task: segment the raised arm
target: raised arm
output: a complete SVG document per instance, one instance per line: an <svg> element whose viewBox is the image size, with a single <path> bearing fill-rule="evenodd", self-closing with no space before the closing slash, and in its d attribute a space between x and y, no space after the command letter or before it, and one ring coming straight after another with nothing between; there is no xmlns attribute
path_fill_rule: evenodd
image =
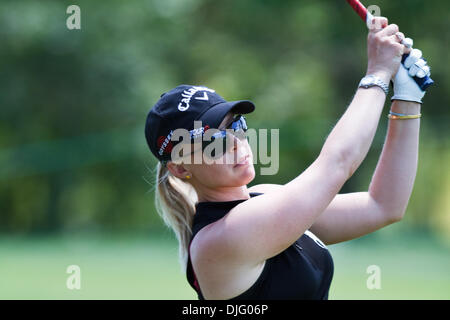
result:
<svg viewBox="0 0 450 320"><path fill-rule="evenodd" d="M376 169L369 187L369 194L379 205L389 220L396 221L400 220L404 214L412 191L417 169L419 140L420 118L410 119L405 119L390 119L385 144ZM410 76L423 77L430 74L430 69L427 64L422 58L422 51L414 49L404 63L399 69L394 79L394 91L393 102L391 106L391 113L403 115L420 115L422 99L425 94L413 80Z"/></svg>
<svg viewBox="0 0 450 320"><path fill-rule="evenodd" d="M383 149L367 192L358 192L342 194L338 194L323 213L316 220L310 229L315 234L326 244L333 244L353 239L375 231L385 226L401 220L405 212L413 187L417 169L420 119L410 119L406 120L389 120L388 130ZM420 104L416 102L411 102L395 100L390 109L397 113L414 115L420 113Z"/></svg>
<svg viewBox="0 0 450 320"><path fill-rule="evenodd" d="M400 67L394 79L394 93L391 111L401 117L389 120L388 131L381 155L367 192L357 192L337 195L323 213L318 218L310 229L327 244L331 244L353 239L374 231L394 222L400 221L406 210L412 191L417 169L420 118L415 118L420 115L421 104L424 93L409 75L423 77L430 74L430 70L426 62L422 59L420 50L414 49L406 60L405 65ZM409 118L411 114L413 118Z"/></svg>
<svg viewBox="0 0 450 320"><path fill-rule="evenodd" d="M366 89L358 89L351 103L329 135L317 159L301 175L272 193L252 198L236 206L222 219L209 225L201 230L203 242L196 247L199 253L212 257L211 260L252 264L257 264L279 253L289 246L310 227L321 213L325 210L344 184L364 159L373 140L386 97L384 91L379 86ZM398 69L405 47L398 42L394 35L398 30L397 25L390 25L380 31L370 30L368 38L368 50L369 56L368 73L377 75L387 83ZM387 24L387 19L380 18L383 26Z"/></svg>
<svg viewBox="0 0 450 320"><path fill-rule="evenodd" d="M389 219L395 221L401 219L406 209L413 187L417 169L419 139L420 119L398 120L389 120L389 125L386 140L374 174L369 187L369 193L374 200L378 203ZM391 110L397 113L414 115L420 113L421 104L414 102L395 100L391 106Z"/></svg>

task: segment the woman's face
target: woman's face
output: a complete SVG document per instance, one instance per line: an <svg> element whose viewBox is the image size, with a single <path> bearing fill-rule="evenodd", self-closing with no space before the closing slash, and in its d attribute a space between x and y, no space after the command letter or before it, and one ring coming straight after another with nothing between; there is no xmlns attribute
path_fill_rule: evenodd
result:
<svg viewBox="0 0 450 320"><path fill-rule="evenodd" d="M253 164L253 158L250 146L246 138L241 139L230 134L226 137L232 141L227 141L229 147L221 157L217 158L214 163L205 151L203 154L201 148L194 149L194 153L190 153L191 159L190 164L185 163L178 165L183 167L192 177L188 180L184 179L187 172L177 171L182 174L178 176L192 184L198 192L208 189L215 188L239 187L247 184L253 180L255 176L255 172ZM231 123L235 114L230 111L223 120L218 129L225 130ZM194 157L195 152L196 156L204 160L199 164L195 164ZM238 164L246 158L246 164Z"/></svg>

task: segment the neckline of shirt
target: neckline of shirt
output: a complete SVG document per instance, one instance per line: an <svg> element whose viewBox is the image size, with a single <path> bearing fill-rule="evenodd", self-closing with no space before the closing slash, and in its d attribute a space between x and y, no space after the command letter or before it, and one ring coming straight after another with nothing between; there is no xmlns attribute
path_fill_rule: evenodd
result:
<svg viewBox="0 0 450 320"><path fill-rule="evenodd" d="M236 202L245 201L250 199L256 195L262 194L263 193L253 192L249 192L250 198L244 199L240 199L225 201L207 201L197 202L195 206L197 207L201 206L210 205L229 204L235 203Z"/></svg>

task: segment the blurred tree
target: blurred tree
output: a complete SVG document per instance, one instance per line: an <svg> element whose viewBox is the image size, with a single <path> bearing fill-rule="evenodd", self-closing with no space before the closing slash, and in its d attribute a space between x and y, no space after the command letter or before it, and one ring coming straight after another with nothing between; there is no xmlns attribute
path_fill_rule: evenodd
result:
<svg viewBox="0 0 450 320"><path fill-rule="evenodd" d="M347 106L366 67L366 29L343 1L286 1L264 0L243 1L181 0L111 1L107 2L76 1L81 10L81 30L68 30L66 25L68 1L1 1L0 6L0 83L2 90L0 97L0 231L18 233L81 230L156 230L163 226L154 209L152 187L144 180L153 181L152 171L156 163L146 145L143 130L146 114L162 93L182 83L208 85L228 100L251 99L256 103L257 111L247 117L253 128L280 128L280 170L276 176L257 176L253 183L286 183L302 172L316 157L327 135ZM448 163L449 143L449 70L447 49L449 41L449 1L380 1L371 2L381 7L383 15L399 25L406 35L415 39L415 46L422 49L430 64L437 84L427 95L424 102L418 177L406 218L407 226L425 226L429 230L445 233L450 232L448 196L450 173ZM387 120L383 117L372 148L365 162L343 188L343 193L367 189L384 140Z"/></svg>

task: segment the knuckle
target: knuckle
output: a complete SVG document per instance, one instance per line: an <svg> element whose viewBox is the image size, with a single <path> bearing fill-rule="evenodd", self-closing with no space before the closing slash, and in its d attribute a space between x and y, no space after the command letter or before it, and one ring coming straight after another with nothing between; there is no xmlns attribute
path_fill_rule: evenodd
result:
<svg viewBox="0 0 450 320"><path fill-rule="evenodd" d="M395 45L394 43L394 47L396 51L397 55L401 55L400 56L403 54L404 50L404 46L400 44L396 43Z"/></svg>

